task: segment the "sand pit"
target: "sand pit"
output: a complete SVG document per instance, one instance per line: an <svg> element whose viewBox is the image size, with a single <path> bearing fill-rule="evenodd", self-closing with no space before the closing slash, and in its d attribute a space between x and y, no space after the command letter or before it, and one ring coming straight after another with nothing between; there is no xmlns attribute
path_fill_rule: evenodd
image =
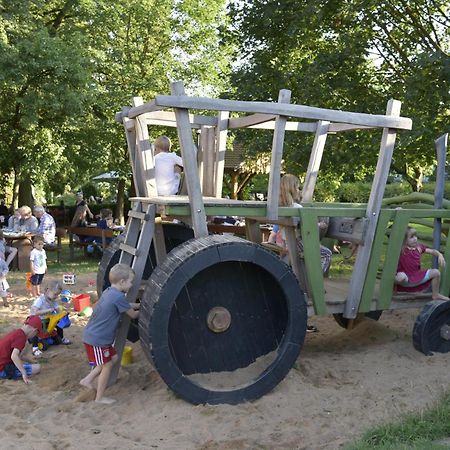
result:
<svg viewBox="0 0 450 450"><path fill-rule="evenodd" d="M65 333L74 343L69 346L51 347L41 359L43 370L28 387L21 381L0 381L0 392L2 433L1 448L14 449L30 448L35 449L204 449L334 449L355 438L368 427L410 411L419 410L437 399L448 384L448 356L444 354L427 357L413 349L411 332L418 310L384 312L379 322L366 321L351 331L342 330L331 317L315 318L311 321L319 326L320 332L307 335L305 345L295 367L273 391L257 401L237 406L194 406L176 397L167 387L150 365L139 344L132 344L134 362L121 370L119 382L107 392L118 401L112 406L95 405L92 401L92 393L80 387L77 382L89 371L81 341L81 333L87 319L72 315L72 325ZM15 295L10 308L0 308L0 330L2 334L19 325L28 314L31 301L23 287L11 286L11 292ZM95 289L87 284L96 277L94 273L80 276L72 291L80 293ZM47 275L47 280L63 279L61 275ZM27 358L33 359L28 347Z"/></svg>

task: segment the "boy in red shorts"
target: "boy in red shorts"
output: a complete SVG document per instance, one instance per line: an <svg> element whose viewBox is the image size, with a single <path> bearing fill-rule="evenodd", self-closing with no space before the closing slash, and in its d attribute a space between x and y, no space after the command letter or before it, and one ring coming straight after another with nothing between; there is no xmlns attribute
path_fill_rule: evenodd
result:
<svg viewBox="0 0 450 450"><path fill-rule="evenodd" d="M23 363L19 353L24 349L28 339L32 338L37 335L42 328L42 322L39 316L32 315L27 318L21 328L12 331L0 339L0 379L18 379L22 377L23 381L27 384L31 383L29 376L36 374L40 372L40 364Z"/></svg>
<svg viewBox="0 0 450 450"><path fill-rule="evenodd" d="M95 402L103 404L113 404L115 400L105 397L104 394L113 365L119 360L113 346L121 314L125 313L132 318L137 318L139 314L139 304L135 303L130 304L125 295L131 287L134 279L134 272L130 267L124 264L117 264L111 268L109 275L111 286L103 292L83 333L83 340L92 370L89 374L80 381L81 386L96 390Z"/></svg>

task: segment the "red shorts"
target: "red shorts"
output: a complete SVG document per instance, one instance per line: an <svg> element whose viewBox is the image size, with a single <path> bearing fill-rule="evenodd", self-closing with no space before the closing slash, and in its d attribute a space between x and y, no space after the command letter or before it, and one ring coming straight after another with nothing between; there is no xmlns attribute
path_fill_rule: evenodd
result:
<svg viewBox="0 0 450 450"><path fill-rule="evenodd" d="M91 344L84 343L86 350L89 362L91 366L103 365L112 360L112 357L117 354L117 353L112 345L104 347L95 346L89 345Z"/></svg>

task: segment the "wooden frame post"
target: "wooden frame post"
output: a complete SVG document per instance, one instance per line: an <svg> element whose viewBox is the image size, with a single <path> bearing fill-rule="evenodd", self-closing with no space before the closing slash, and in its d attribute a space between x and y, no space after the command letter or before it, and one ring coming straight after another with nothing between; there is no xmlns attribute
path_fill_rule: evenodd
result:
<svg viewBox="0 0 450 450"><path fill-rule="evenodd" d="M302 202L312 202L314 191L321 162L326 141L330 124L328 121L319 121L317 124L317 128L313 145L302 191Z"/></svg>
<svg viewBox="0 0 450 450"><path fill-rule="evenodd" d="M192 132L189 120L188 110L183 108L175 108L175 112L177 123L177 129L184 166L190 205L192 222L195 237L207 236L208 232L206 220L206 216L197 168L196 151L192 136ZM183 82L179 81L171 83L171 92L173 96L184 96L184 87Z"/></svg>
<svg viewBox="0 0 450 450"><path fill-rule="evenodd" d="M215 173L214 177L215 195L216 198L221 198L222 196L223 182L226 146L227 135L228 131L229 115L229 111L219 111L217 116L216 139L216 150Z"/></svg>
<svg viewBox="0 0 450 450"><path fill-rule="evenodd" d="M280 185L280 176L284 142L285 131L287 120L286 116L278 115L275 121L275 127L273 139L270 175L269 180L267 206L267 218L270 220L277 220L278 218L279 197ZM287 90L280 90L278 101L280 103L290 103L291 91Z"/></svg>
<svg viewBox="0 0 450 450"><path fill-rule="evenodd" d="M144 191L144 196L157 196L154 165L154 157L152 147L149 141L149 137L148 130L145 118L138 115L135 120L136 139L137 147L135 154L135 166L137 173L137 177L144 181L142 188ZM140 97L133 97L133 107L143 105L143 99Z"/></svg>
<svg viewBox="0 0 450 450"><path fill-rule="evenodd" d="M396 137L396 130L391 128L384 128L382 136L376 170L366 211L367 225L364 244L360 246L356 259L343 315L346 318L352 319L356 317L363 290L372 248L373 241L375 234L386 184L390 168ZM386 116L400 117L401 102L390 99L387 105Z"/></svg>
<svg viewBox="0 0 450 450"><path fill-rule="evenodd" d="M436 182L435 189L435 203L434 205L436 209L441 209L443 205L444 192L445 188L445 176L446 154L447 150L448 132L437 139L435 142L437 157ZM440 251L441 245L441 236L442 222L441 218L434 219L433 240L433 248L434 248ZM438 259L435 255L432 259L432 268L439 268Z"/></svg>

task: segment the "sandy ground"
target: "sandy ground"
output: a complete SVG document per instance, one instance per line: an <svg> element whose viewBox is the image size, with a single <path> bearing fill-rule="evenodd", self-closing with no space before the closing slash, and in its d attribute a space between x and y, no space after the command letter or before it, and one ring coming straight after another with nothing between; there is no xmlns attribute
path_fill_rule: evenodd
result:
<svg viewBox="0 0 450 450"><path fill-rule="evenodd" d="M0 381L0 419L2 431L0 449L73 449L222 449L335 449L357 437L369 427L407 412L420 410L438 398L449 383L448 356L440 354L427 357L413 349L411 335L417 311L385 312L379 322L366 321L351 331L343 330L329 317L312 319L321 332L307 335L305 344L296 366L272 392L257 401L240 405L194 406L178 398L169 390L149 363L139 344L132 344L134 363L121 369L120 381L107 393L118 400L112 407L93 404L91 393L79 387L78 382L88 369L80 334L87 319L72 315L72 326L66 330L66 336L73 340L73 345L65 347L51 347L41 359L42 371L28 387L21 381ZM0 334L20 325L28 313L31 302L23 287L12 286L10 291L16 295L8 309L0 307ZM79 278L72 290L75 294L94 290L90 285L96 274L88 274ZM62 274L46 277L54 279L62 278ZM32 360L28 349L26 356Z"/></svg>

